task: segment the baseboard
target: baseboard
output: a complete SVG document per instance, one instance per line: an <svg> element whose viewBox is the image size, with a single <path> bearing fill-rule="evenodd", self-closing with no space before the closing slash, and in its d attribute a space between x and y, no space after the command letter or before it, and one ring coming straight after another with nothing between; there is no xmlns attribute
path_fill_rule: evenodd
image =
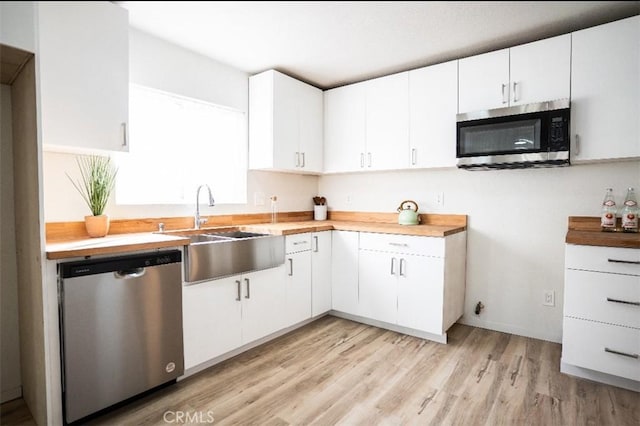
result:
<svg viewBox="0 0 640 426"><path fill-rule="evenodd" d="M637 392L640 392L640 382L629 379L600 372L572 365L561 361L560 369L561 373L567 374L573 376L586 379Z"/></svg>
<svg viewBox="0 0 640 426"><path fill-rule="evenodd" d="M426 332L396 325L359 316L332 310L328 314L338 317L362 323L384 329L386 329L400 333L405 334L424 339L434 341L438 343L447 344L447 333L440 335Z"/></svg>
<svg viewBox="0 0 640 426"><path fill-rule="evenodd" d="M2 390L0 393L0 403L4 403L21 397L22 395L22 386L18 386L10 389Z"/></svg>
<svg viewBox="0 0 640 426"><path fill-rule="evenodd" d="M471 326L515 335L557 343L562 343L562 336L552 336L533 332L530 330L508 324L496 322L480 320L472 318L466 314L457 321L458 323Z"/></svg>

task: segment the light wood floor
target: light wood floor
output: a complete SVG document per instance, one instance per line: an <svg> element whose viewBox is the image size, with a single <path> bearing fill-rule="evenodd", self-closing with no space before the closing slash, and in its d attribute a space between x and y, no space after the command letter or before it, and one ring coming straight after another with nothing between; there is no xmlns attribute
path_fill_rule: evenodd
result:
<svg viewBox="0 0 640 426"><path fill-rule="evenodd" d="M291 333L240 355L149 396L91 421L93 425L241 424L272 425L375 425L418 424L491 425L640 425L640 394L564 375L559 372L561 345L457 324L450 329L448 346L332 317L325 317ZM2 418L2 425L16 424L8 416Z"/></svg>

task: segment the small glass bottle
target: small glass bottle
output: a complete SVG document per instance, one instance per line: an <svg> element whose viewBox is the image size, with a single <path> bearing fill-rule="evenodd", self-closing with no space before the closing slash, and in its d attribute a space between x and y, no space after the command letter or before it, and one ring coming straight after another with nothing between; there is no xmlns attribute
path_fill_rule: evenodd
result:
<svg viewBox="0 0 640 426"><path fill-rule="evenodd" d="M278 212L277 205L277 196L273 195L275 196L270 197L271 203L271 223L277 223L277 216Z"/></svg>
<svg viewBox="0 0 640 426"><path fill-rule="evenodd" d="M634 190L634 188L628 188L627 193L621 215L622 217L622 228L623 232L638 232L638 219L639 209L637 201Z"/></svg>
<svg viewBox="0 0 640 426"><path fill-rule="evenodd" d="M601 213L601 227L602 231L614 232L616 229L616 213L617 211L614 197L612 188L607 188L606 194L602 204Z"/></svg>

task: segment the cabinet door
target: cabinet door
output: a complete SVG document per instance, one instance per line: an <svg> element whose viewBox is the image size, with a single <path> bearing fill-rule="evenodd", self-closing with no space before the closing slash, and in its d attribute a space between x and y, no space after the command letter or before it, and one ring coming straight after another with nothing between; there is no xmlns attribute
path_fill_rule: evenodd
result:
<svg viewBox="0 0 640 426"><path fill-rule="evenodd" d="M273 168L280 169L296 170L300 165L299 141L300 133L300 89L303 83L283 74L273 71L269 71L273 76L273 120L272 124L273 128Z"/></svg>
<svg viewBox="0 0 640 426"><path fill-rule="evenodd" d="M510 105L517 105L542 102L570 97L571 40L571 34L546 39L510 48Z"/></svg>
<svg viewBox="0 0 640 426"><path fill-rule="evenodd" d="M285 264L287 270L286 293L286 305L284 309L286 317L286 326L295 324L310 318L311 316L312 294L311 269L311 251L305 251L286 255Z"/></svg>
<svg viewBox="0 0 640 426"><path fill-rule="evenodd" d="M409 91L408 72L396 74L375 79L365 82L366 88L366 148L364 164L366 170L383 170L407 168L409 161L408 157L409 147L409 104L408 95Z"/></svg>
<svg viewBox="0 0 640 426"><path fill-rule="evenodd" d="M332 258L331 277L332 299L332 309L338 311L358 315L358 253L359 233L347 231L332 231Z"/></svg>
<svg viewBox="0 0 640 426"><path fill-rule="evenodd" d="M409 71L410 155L410 167L415 168L444 167L456 167L456 117L458 106L458 60Z"/></svg>
<svg viewBox="0 0 640 426"><path fill-rule="evenodd" d="M316 173L321 173L323 170L323 157L324 153L323 142L324 110L323 109L323 91L307 84L301 83L299 90L299 138L300 166L301 172Z"/></svg>
<svg viewBox="0 0 640 426"><path fill-rule="evenodd" d="M285 308L285 278L284 265L279 267L242 275L241 283L242 297L242 343L245 344L256 340L281 329L285 326L285 318L283 312Z"/></svg>
<svg viewBox="0 0 640 426"><path fill-rule="evenodd" d="M331 298L331 273L332 251L331 253L332 240L331 231L312 233L312 252L311 250L312 260L311 266L312 274L312 316L316 316L327 312L331 310L332 303Z"/></svg>
<svg viewBox="0 0 640 426"><path fill-rule="evenodd" d="M191 368L241 346L242 342L241 323L241 303L238 299L240 276L210 281L183 287L183 319L184 355L185 369Z"/></svg>
<svg viewBox="0 0 640 426"><path fill-rule="evenodd" d="M398 325L436 334L444 333L443 327L444 285L444 260L440 258L403 255L400 259L398 285Z"/></svg>
<svg viewBox="0 0 640 426"><path fill-rule="evenodd" d="M128 97L129 75L128 49L129 31L127 10L110 2L39 2L39 51L41 111L43 144L49 149L56 149L100 151L127 151L126 136L126 127L128 120Z"/></svg>
<svg viewBox="0 0 640 426"><path fill-rule="evenodd" d="M325 124L324 139L324 166L325 172L344 172L361 170L364 165L365 137L365 88L362 83L357 83L324 92Z"/></svg>
<svg viewBox="0 0 640 426"><path fill-rule="evenodd" d="M622 20L572 33L571 109L571 123L573 140L577 141L572 151L572 160L578 161L636 158L640 157L640 66L640 15Z"/></svg>
<svg viewBox="0 0 640 426"><path fill-rule="evenodd" d="M459 113L485 110L504 107L508 106L509 92L509 48L497 51L470 57L459 60Z"/></svg>
<svg viewBox="0 0 640 426"><path fill-rule="evenodd" d="M393 253L387 253L359 250L359 307L360 315L369 318L393 324L397 323L398 302L397 295L398 287L399 260L400 256Z"/></svg>

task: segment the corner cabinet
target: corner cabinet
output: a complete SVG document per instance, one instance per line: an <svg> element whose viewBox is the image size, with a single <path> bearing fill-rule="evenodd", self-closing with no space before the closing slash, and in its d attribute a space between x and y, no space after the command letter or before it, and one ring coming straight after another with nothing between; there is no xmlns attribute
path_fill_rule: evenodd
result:
<svg viewBox="0 0 640 426"><path fill-rule="evenodd" d="M572 33L571 115L572 139L574 143L572 150L572 161L578 162L585 161L640 158L640 77L640 15Z"/></svg>
<svg viewBox="0 0 640 426"><path fill-rule="evenodd" d="M249 168L257 170L270 170L292 172L307 174L320 174L323 170L323 92L319 89L274 70L269 70L249 78Z"/></svg>
<svg viewBox="0 0 640 426"><path fill-rule="evenodd" d="M325 173L364 171L394 170L409 168L409 88L408 71L325 91Z"/></svg>
<svg viewBox="0 0 640 426"><path fill-rule="evenodd" d="M38 2L39 26L39 69L43 145L45 149L77 152L128 151L127 130L128 120L129 56L129 26L127 10L111 2Z"/></svg>
<svg viewBox="0 0 640 426"><path fill-rule="evenodd" d="M565 255L565 287L561 372L633 390L640 391L640 249L592 246L567 244Z"/></svg>
<svg viewBox="0 0 640 426"><path fill-rule="evenodd" d="M478 111L566 98L570 98L571 42L571 34L559 36L459 60L459 113Z"/></svg>

